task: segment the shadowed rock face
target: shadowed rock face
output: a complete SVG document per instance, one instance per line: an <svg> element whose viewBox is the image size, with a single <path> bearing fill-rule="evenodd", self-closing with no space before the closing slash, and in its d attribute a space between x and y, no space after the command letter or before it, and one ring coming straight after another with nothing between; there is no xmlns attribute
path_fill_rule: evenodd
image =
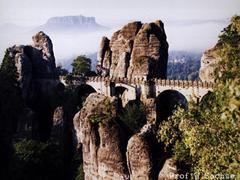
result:
<svg viewBox="0 0 240 180"><path fill-rule="evenodd" d="M139 77L151 77L166 78L167 63L168 57L168 44L166 40L166 36L163 23L160 21L155 21L157 22L143 24L140 22L133 22L126 25L120 30L115 32L112 37L110 41L105 37L103 37L100 47L99 51L98 62L98 69L100 74L106 76L110 75L112 77L126 77L130 78ZM107 71L109 73L102 73Z"/></svg>
<svg viewBox="0 0 240 180"><path fill-rule="evenodd" d="M137 133L132 135L132 137L127 137L127 132L126 128L117 117L117 103L116 98L110 98L100 94L94 93L88 96L81 110L75 116L73 121L77 144L79 152L82 152L83 160L83 168L86 180L99 179L127 179L136 180L140 179L149 180L158 179L158 177L164 177L172 172L172 169L167 167L170 165L164 165L161 163L165 162L166 156L161 152L161 148L156 139L156 125L152 120L146 123ZM163 166L165 169L160 170ZM161 175L158 174L161 170Z"/></svg>
<svg viewBox="0 0 240 180"><path fill-rule="evenodd" d="M47 140L50 136L51 127L52 125L53 108L52 100L55 89L57 83L55 81L56 77L55 73L56 73L55 59L53 51L53 45L50 39L47 35L42 32L39 32L32 37L33 43L32 45L23 45L15 46L8 48L10 60L14 61L17 68L18 74L18 78L22 92L22 94L24 101L25 107L30 108L34 113L33 128L32 126L34 136L43 140Z"/></svg>

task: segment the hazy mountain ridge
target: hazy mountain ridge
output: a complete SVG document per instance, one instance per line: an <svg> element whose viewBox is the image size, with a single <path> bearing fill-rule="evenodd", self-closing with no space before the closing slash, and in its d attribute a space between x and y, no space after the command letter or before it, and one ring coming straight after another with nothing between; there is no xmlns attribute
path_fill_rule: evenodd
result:
<svg viewBox="0 0 240 180"><path fill-rule="evenodd" d="M78 16L69 16L53 17L47 20L47 21L45 24L38 27L34 30L42 30L48 32L60 32L71 31L69 32L76 31L96 31L107 30L108 28L97 23L95 19L95 17L88 17L80 15Z"/></svg>

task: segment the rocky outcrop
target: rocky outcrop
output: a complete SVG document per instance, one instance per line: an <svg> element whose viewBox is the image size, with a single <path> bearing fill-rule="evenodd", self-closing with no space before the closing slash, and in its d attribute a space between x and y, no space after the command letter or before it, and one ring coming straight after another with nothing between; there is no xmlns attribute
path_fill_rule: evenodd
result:
<svg viewBox="0 0 240 180"><path fill-rule="evenodd" d="M162 169L159 174L158 179L159 180L177 180L178 178L177 163L176 161L170 158L166 160Z"/></svg>
<svg viewBox="0 0 240 180"><path fill-rule="evenodd" d="M202 81L210 82L214 82L214 72L217 64L220 60L219 56L217 54L217 47L215 47L211 49L205 51L201 59L201 66L199 72L199 76Z"/></svg>
<svg viewBox="0 0 240 180"><path fill-rule="evenodd" d="M53 100L56 86L58 82L55 74L56 72L55 59L53 51L53 45L51 40L44 32L39 32L32 37L33 43L32 45L16 45L7 49L9 56L10 60L14 61L17 68L18 78L22 92L25 108L29 109L34 112L34 120L32 120L32 128L34 136L35 136L41 139L46 140L50 137L51 128L52 124L52 119L54 108Z"/></svg>
<svg viewBox="0 0 240 180"><path fill-rule="evenodd" d="M43 79L47 79L51 80L56 78L55 74L56 70L55 59L53 51L53 46L52 42L48 36L42 32L38 32L37 34L32 37L33 43L33 45L18 45L20 46L15 45L12 47L8 48L10 58L14 60L16 65L19 77L18 77L20 84L22 88L23 96L25 100L29 98L29 97L32 93L32 83L34 80Z"/></svg>
<svg viewBox="0 0 240 180"><path fill-rule="evenodd" d="M87 98L82 108L75 116L73 120L78 152L82 152L83 162L83 168L86 180L97 179L127 179L136 180L141 179L146 180L163 179L171 175L177 173L175 164L170 161L165 161L168 156L162 150L161 145L157 142L156 135L156 120L152 118L154 114L149 114L148 121L136 134L128 134L129 132L126 124L119 119L118 115L119 111L117 111L117 99L114 97L110 98L98 93L92 93ZM155 103L151 101L147 103L153 107Z"/></svg>
<svg viewBox="0 0 240 180"><path fill-rule="evenodd" d="M62 137L63 139L64 119L64 108L62 107L57 107L54 112L53 117L53 126L51 134L52 132L52 137L61 139Z"/></svg>
<svg viewBox="0 0 240 180"><path fill-rule="evenodd" d="M98 72L102 75L109 75L112 77L126 77L130 78L141 77L149 77L166 78L168 54L168 44L166 40L166 36L163 23L160 21L155 21L157 22L143 24L140 22L133 22L126 25L120 30L115 32L112 37L110 41L105 37L103 39L101 43L99 52L98 61ZM105 71L110 72L104 74Z"/></svg>
<svg viewBox="0 0 240 180"><path fill-rule="evenodd" d="M85 175L85 180L92 179L128 179L128 173L124 154L122 151L124 145L124 141L122 141L123 134L121 128L118 124L116 120L116 98L108 98L103 95L93 93L87 98L85 103L83 107L80 112L75 115L74 120L74 128L75 128L78 145L78 147L82 147L83 159L83 167Z"/></svg>

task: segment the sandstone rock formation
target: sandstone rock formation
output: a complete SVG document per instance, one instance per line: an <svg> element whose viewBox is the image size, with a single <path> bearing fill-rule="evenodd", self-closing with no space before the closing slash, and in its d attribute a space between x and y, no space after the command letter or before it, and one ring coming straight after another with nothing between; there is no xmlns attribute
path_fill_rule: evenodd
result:
<svg viewBox="0 0 240 180"><path fill-rule="evenodd" d="M154 126L153 124L147 124L142 128L140 133L136 134L133 137L132 136L128 142L127 151L127 160L130 177L130 179L135 180L148 180L155 179L154 158L153 151L153 147L152 138Z"/></svg>
<svg viewBox="0 0 240 180"><path fill-rule="evenodd" d="M115 32L109 41L105 36L102 40L100 47L98 59L98 70L101 75L110 75L110 77L126 77L130 78L141 77L150 78L148 77L166 78L168 54L168 44L166 40L166 36L163 23L160 20L155 22L142 24L141 22L133 22L126 25L120 30Z"/></svg>
<svg viewBox="0 0 240 180"><path fill-rule="evenodd" d="M199 76L202 81L210 82L214 82L214 71L218 62L221 61L216 52L217 50L217 48L215 47L211 49L205 51L201 59L201 66L199 72Z"/></svg>
<svg viewBox="0 0 240 180"><path fill-rule="evenodd" d="M57 107L54 112L53 117L53 125L52 132L51 132L53 137L62 138L63 136L64 116L64 108L62 107Z"/></svg>
<svg viewBox="0 0 240 180"><path fill-rule="evenodd" d="M15 45L12 47L8 48L9 53L10 57L11 58L15 61L15 65L16 65L19 77L19 81L22 88L23 96L25 100L29 98L29 95L31 95L32 83L34 80L43 79L54 79L55 77L56 66L55 63L55 59L53 51L53 47L52 43L50 39L47 35L42 32L38 32L37 34L32 37L33 41L33 45L29 45L23 46L25 45L18 45L20 46Z"/></svg>
<svg viewBox="0 0 240 180"><path fill-rule="evenodd" d="M57 84L56 78L56 70L55 59L53 51L53 46L52 42L48 36L42 32L39 32L32 37L33 43L32 45L20 45L18 46L16 45L7 49L9 56L10 60L14 61L17 68L18 74L18 78L22 92L25 108L28 109L28 108L34 112L34 119L32 123L33 134L36 134L36 137L40 138L45 140L49 138L51 129L53 111L54 109L52 102L53 95Z"/></svg>
<svg viewBox="0 0 240 180"><path fill-rule="evenodd" d="M165 161L167 156L161 153L161 148L156 139L156 121L152 118L153 114L149 114L148 122L142 127L139 133L126 135L128 132L125 124L118 118L117 103L117 99L114 97L110 98L98 93L92 93L87 98L81 110L75 116L73 120L78 152L82 152L83 160L83 168L86 180L96 179L106 179L108 180L113 179L150 180L159 179L161 180L177 172L177 166L171 161ZM154 106L154 104L151 100L148 104Z"/></svg>
<svg viewBox="0 0 240 180"><path fill-rule="evenodd" d="M93 93L87 98L83 108L82 108L80 112L75 115L74 120L74 126L76 133L77 140L79 144L78 147L82 147L83 157L83 167L85 175L85 180L92 179L128 179L128 175L124 152L122 152L122 147L124 143L122 140L123 135L121 129L116 120L116 98L108 98L103 95Z"/></svg>

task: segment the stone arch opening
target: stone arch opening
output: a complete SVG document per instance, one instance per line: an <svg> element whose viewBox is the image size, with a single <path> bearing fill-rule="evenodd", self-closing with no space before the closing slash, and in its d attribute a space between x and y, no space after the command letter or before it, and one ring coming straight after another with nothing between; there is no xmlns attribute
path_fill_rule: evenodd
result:
<svg viewBox="0 0 240 180"><path fill-rule="evenodd" d="M179 107L186 109L188 108L188 104L187 100L185 96L179 92L175 90L165 90L157 96L156 101L156 108L157 118L157 122L161 122L161 121L165 120L172 115L173 115L174 111Z"/></svg>
<svg viewBox="0 0 240 180"><path fill-rule="evenodd" d="M118 107L122 108L127 104L128 100L126 96L127 96L126 94L128 90L126 87L121 86L117 86L116 88L115 86L115 97L117 97L118 101Z"/></svg>
<svg viewBox="0 0 240 180"><path fill-rule="evenodd" d="M199 99L200 104L205 103L203 102L207 101L211 100L214 96L213 92L211 91L209 91Z"/></svg>
<svg viewBox="0 0 240 180"><path fill-rule="evenodd" d="M79 104L81 108L82 106L82 105L85 101L88 96L92 93L93 93L97 92L93 87L87 84L83 84L79 86L76 88L76 95L78 100L78 104Z"/></svg>

